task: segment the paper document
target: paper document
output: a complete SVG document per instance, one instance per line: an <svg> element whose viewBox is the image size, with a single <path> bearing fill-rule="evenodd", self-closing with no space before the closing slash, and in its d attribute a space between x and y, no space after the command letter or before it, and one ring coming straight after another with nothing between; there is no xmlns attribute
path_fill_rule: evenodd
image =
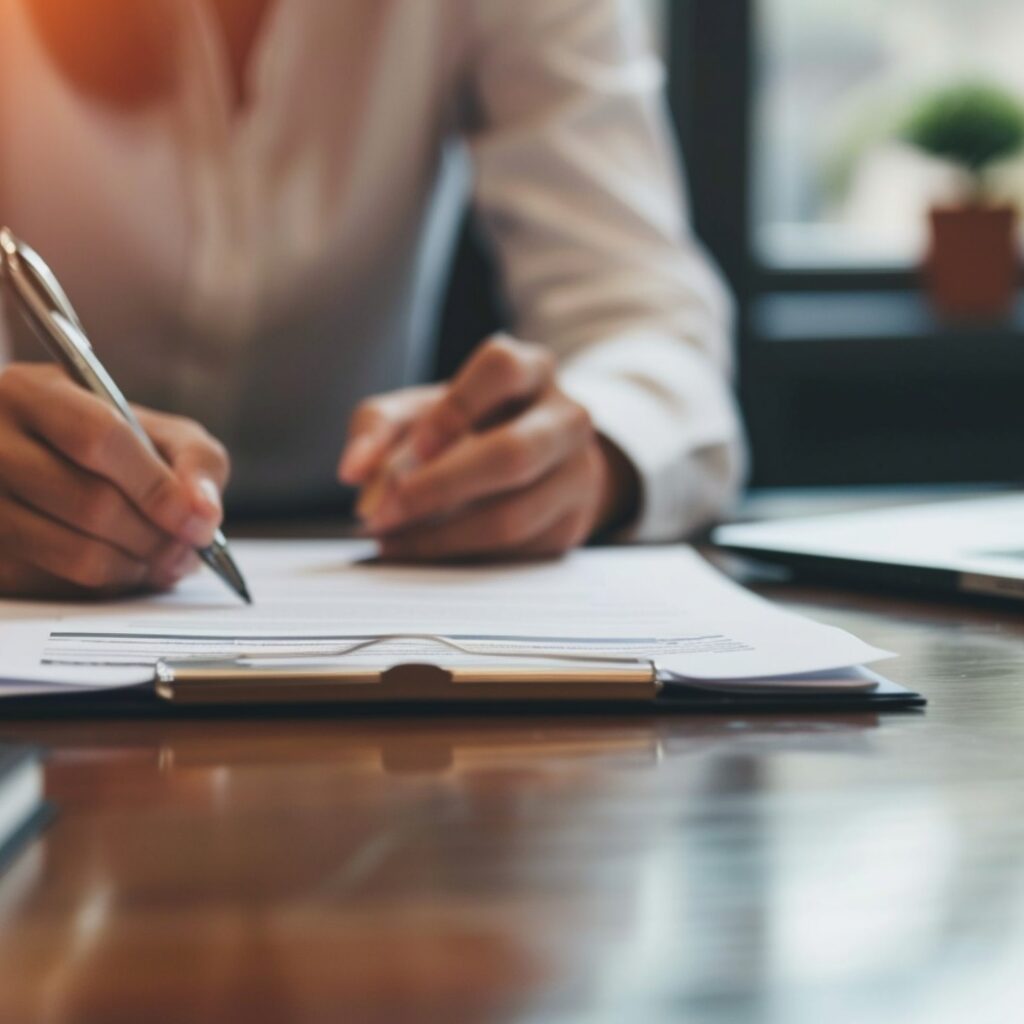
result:
<svg viewBox="0 0 1024 1024"><path fill-rule="evenodd" d="M120 685L162 658L235 658L261 655L330 656L357 639L395 634L418 636L389 643L388 661L426 660L441 663L461 657L422 637L428 633L450 637L477 655L522 652L653 659L662 671L697 680L753 679L827 671L876 661L890 655L846 633L783 610L733 584L688 547L591 549L551 562L473 567L401 567L375 563L372 546L357 541L299 542L238 542L232 546L253 591L254 605L242 606L206 572L186 581L175 593L147 599L89 606L52 606L0 603L0 617L23 619L3 627L0 675L13 681L10 664L33 667L41 684L48 672L63 685L112 683L112 667L118 666ZM348 657L381 665L382 649L368 649Z"/></svg>

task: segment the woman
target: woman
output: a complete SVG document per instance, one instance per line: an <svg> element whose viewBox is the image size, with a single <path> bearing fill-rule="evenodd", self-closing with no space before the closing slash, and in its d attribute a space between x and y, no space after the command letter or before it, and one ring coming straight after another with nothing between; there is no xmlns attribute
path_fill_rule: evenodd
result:
<svg viewBox="0 0 1024 1024"><path fill-rule="evenodd" d="M342 482L364 488L363 517L389 557L423 559L555 554L611 529L645 540L677 538L721 511L740 478L740 432L728 385L727 302L688 228L662 105L660 67L647 48L639 10L614 0L54 0L0 0L0 219L41 252L61 277L105 363L128 395L170 466L161 465L96 401L39 360L39 346L9 314L0 341L0 591L20 596L170 587L194 566L193 546L206 543L220 520L231 452L230 506L312 508ZM428 344L456 217L467 188L496 248L518 338L490 339L446 385L416 389L431 362Z"/></svg>

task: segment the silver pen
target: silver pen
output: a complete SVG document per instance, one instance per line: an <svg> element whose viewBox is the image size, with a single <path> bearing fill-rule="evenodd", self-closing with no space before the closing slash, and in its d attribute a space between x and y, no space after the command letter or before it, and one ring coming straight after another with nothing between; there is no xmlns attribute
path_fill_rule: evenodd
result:
<svg viewBox="0 0 1024 1024"><path fill-rule="evenodd" d="M33 249L17 239L9 229L0 230L0 283L6 282L21 311L49 352L75 381L118 411L146 447L159 458L159 453L135 416L121 391L96 356L74 309L52 271ZM201 558L243 600L251 604L252 600L245 582L231 555L224 534L218 529L210 546L196 550Z"/></svg>

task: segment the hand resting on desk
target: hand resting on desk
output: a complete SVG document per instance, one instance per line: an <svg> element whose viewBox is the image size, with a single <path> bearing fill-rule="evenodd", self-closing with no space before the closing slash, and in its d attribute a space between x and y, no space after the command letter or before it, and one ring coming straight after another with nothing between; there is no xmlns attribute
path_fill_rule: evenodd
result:
<svg viewBox="0 0 1024 1024"><path fill-rule="evenodd" d="M595 432L586 410L558 388L552 354L541 347L498 336L483 344L450 383L433 387L408 389L368 400L356 412L339 468L340 480L363 488L359 511L386 558L416 561L500 557L537 557L562 553L632 516L638 488L635 472L624 456Z"/></svg>
<svg viewBox="0 0 1024 1024"><path fill-rule="evenodd" d="M222 446L192 421L135 407L136 415L168 464L151 455L117 412L73 382L55 365L14 363L0 371L0 594L27 597L75 597L170 587L199 565L193 548L209 544L222 518L221 494L229 473L228 458Z"/></svg>

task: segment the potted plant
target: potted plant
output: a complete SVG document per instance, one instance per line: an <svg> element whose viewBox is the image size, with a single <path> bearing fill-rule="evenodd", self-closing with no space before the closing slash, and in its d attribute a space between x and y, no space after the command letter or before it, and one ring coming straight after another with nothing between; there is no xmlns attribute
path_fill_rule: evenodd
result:
<svg viewBox="0 0 1024 1024"><path fill-rule="evenodd" d="M957 164L963 172L963 199L955 205L936 206L931 213L931 240L925 269L932 298L939 311L952 318L996 318L1007 314L1014 297L1018 276L1017 209L993 199L990 180L991 167L1024 149L1024 108L1013 96L997 88L979 83L964 83L940 91L922 101L908 119L901 134L905 141L931 155Z"/></svg>

